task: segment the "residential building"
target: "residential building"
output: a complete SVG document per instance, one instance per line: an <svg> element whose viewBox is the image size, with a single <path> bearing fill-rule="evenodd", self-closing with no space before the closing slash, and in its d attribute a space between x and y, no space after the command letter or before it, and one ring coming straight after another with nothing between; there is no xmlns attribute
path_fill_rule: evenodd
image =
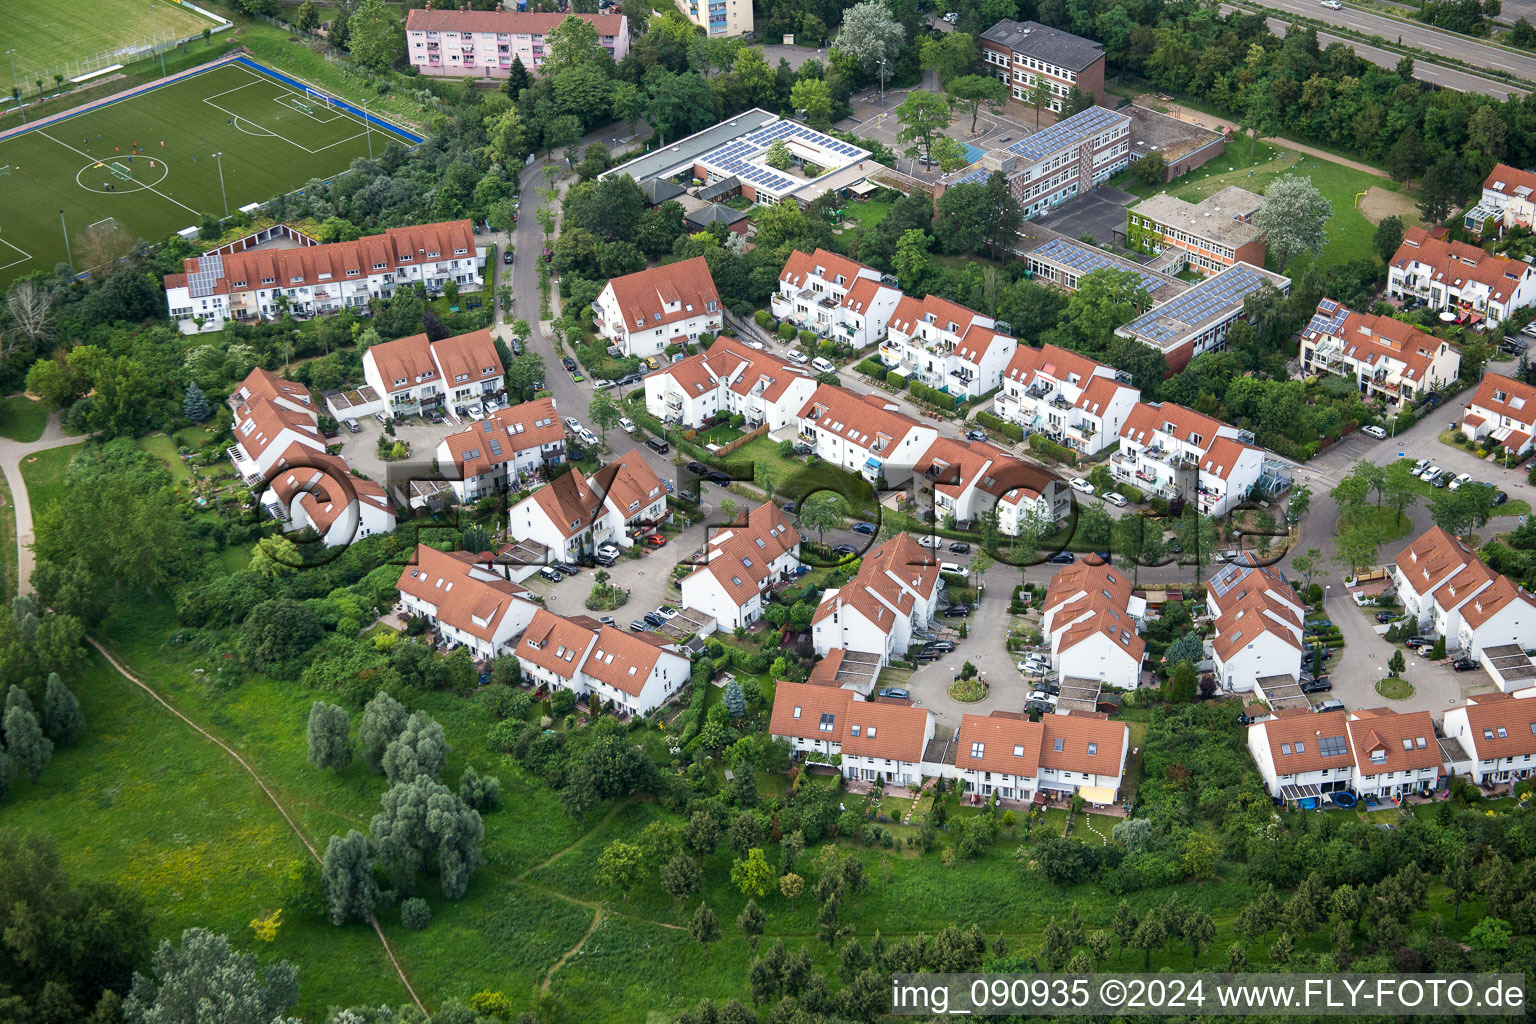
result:
<svg viewBox="0 0 1536 1024"><path fill-rule="evenodd" d="M598 34L599 44L614 61L621 61L629 50L629 28L624 14L567 14L521 11L480 11L445 8L408 10L406 18L407 51L411 65L422 75L492 78L508 78L514 61L520 61L528 72L539 75L547 53L547 36L566 19L573 16L589 22Z"/></svg>
<svg viewBox="0 0 1536 1024"><path fill-rule="evenodd" d="M1536 643L1536 598L1505 576L1499 574L1489 586L1481 590L1460 606L1453 647L1469 657L1486 659L1498 648L1513 648L1522 652ZM1528 677L1517 682L1522 687L1529 685L1531 681ZM1500 686L1505 685L1500 673Z"/></svg>
<svg viewBox="0 0 1536 1024"><path fill-rule="evenodd" d="M1353 379L1361 394L1397 406L1453 384L1459 377L1460 353L1455 346L1389 316L1356 313L1332 299L1323 298L1306 328L1300 334L1300 355L1303 371L1335 374Z"/></svg>
<svg viewBox="0 0 1536 1024"><path fill-rule="evenodd" d="M886 339L880 346L881 359L892 372L948 394L976 398L999 387L1002 375L1017 347L1017 341L993 320L956 303L931 295L921 300L902 295L889 319Z"/></svg>
<svg viewBox="0 0 1536 1024"><path fill-rule="evenodd" d="M1117 569L1091 555L1057 572L1051 579L1042 608L1042 631L1049 639L1052 667L1061 679L1086 680L1123 689L1134 689L1139 685L1141 668L1145 655L1145 641L1137 634L1146 611L1145 599L1134 596L1129 580Z"/></svg>
<svg viewBox="0 0 1536 1024"><path fill-rule="evenodd" d="M1068 713L1045 716L1041 721L1042 731L1040 789L1057 796L1080 795L1089 805L1106 806L1119 802L1119 789L1130 747L1128 726L1124 723L1111 721L1102 713L1074 711Z"/></svg>
<svg viewBox="0 0 1536 1024"><path fill-rule="evenodd" d="M1420 631L1431 631L1444 639L1448 650L1472 658L1496 658L1536 647L1536 600L1508 578L1491 570L1469 546L1439 526L1433 526L1396 556L1392 577L1408 618ZM1529 685L1529 678L1521 680L1519 685ZM1513 651L1496 650L1513 647Z"/></svg>
<svg viewBox="0 0 1536 1024"><path fill-rule="evenodd" d="M883 479L892 485L903 481L938 436L938 430L900 412L896 406L878 394L860 395L838 386L820 385L798 413L798 439L811 446L821 459L876 481Z"/></svg>
<svg viewBox="0 0 1536 1024"><path fill-rule="evenodd" d="M1018 509L1029 503L1028 512L1043 517L1044 522L1053 523L1070 515L1070 488L1060 476L1041 466L1018 458L990 443L940 437L933 441L913 469L910 492L920 520L941 523L949 521L968 525L1006 498L1016 511L1011 515L1000 514L1000 532L1015 536L1019 523Z"/></svg>
<svg viewBox="0 0 1536 1024"><path fill-rule="evenodd" d="M841 587L824 591L812 622L813 645L817 654L825 657L832 648L878 655L882 666L894 655L903 655L911 644L913 630L927 628L935 617L940 584L938 560L905 533L897 534L864 555L855 576Z"/></svg>
<svg viewBox="0 0 1536 1024"><path fill-rule="evenodd" d="M365 351L362 359L365 381L378 395L386 397L388 413L401 416L439 408L456 419L465 415L467 409L505 391L504 371L489 329L430 342L424 333L374 345Z"/></svg>
<svg viewBox="0 0 1536 1024"><path fill-rule="evenodd" d="M420 282L434 295L451 281L463 291L480 290L487 248L477 245L469 219L388 230L352 241L285 249L248 250L230 254L209 254L184 260L184 273L167 275L164 280L169 314L183 333L221 330L226 321L276 320L286 310L301 317L349 309L364 315L372 298L391 297L398 288Z"/></svg>
<svg viewBox="0 0 1536 1024"><path fill-rule="evenodd" d="M644 716L667 702L688 680L692 665L679 648L655 634L635 634L607 626L585 616L566 618L540 607L512 648L525 677L545 685L562 688L608 705L626 715Z"/></svg>
<svg viewBox="0 0 1536 1024"><path fill-rule="evenodd" d="M1518 700L1506 693L1487 693L1467 697L1465 705L1448 710L1444 717L1444 730L1446 737L1457 741L1469 756L1469 773L1472 781L1478 785L1512 782L1530 777L1536 770L1536 700Z"/></svg>
<svg viewBox="0 0 1536 1024"><path fill-rule="evenodd" d="M1324 794L1350 791L1354 781L1355 763L1346 714L1316 714L1309 708L1280 709L1247 727L1247 746L1271 796L1286 803L1316 807Z"/></svg>
<svg viewBox="0 0 1536 1024"><path fill-rule="evenodd" d="M1050 344L1038 349L1025 345L1017 348L1002 376L1002 390L993 401L993 410L1001 419L1021 425L1027 433L1041 433L1064 446L1092 457L1117 441L1127 416L1140 400L1140 392L1120 371L1082 355Z"/></svg>
<svg viewBox="0 0 1536 1024"><path fill-rule="evenodd" d="M1105 87L1105 57L1103 47L1095 41L1035 22L1003 19L981 34L982 56L988 71L1009 85L1013 100L1032 105L1032 94L1038 83L1045 82L1050 94L1048 109L1057 113L1063 110L1064 101L1074 86L1101 105L1110 102Z"/></svg>
<svg viewBox="0 0 1536 1024"><path fill-rule="evenodd" d="M953 771L966 792L989 798L995 795L1002 800L1032 802L1039 788L1041 750L1044 732L1043 725L1017 713L995 712L989 715L964 714L954 740Z"/></svg>
<svg viewBox="0 0 1536 1024"><path fill-rule="evenodd" d="M623 455L600 469L590 477L590 484L593 491L602 497L617 531L616 541L623 549L632 546L638 536L651 531L669 518L666 486L639 451L632 448Z"/></svg>
<svg viewBox="0 0 1536 1024"><path fill-rule="evenodd" d="M1262 267L1266 256L1266 244L1254 219L1264 197L1235 186L1229 186L1194 204L1163 192L1130 208L1127 213L1126 244L1155 253L1177 251L1184 265L1208 276L1241 262Z"/></svg>
<svg viewBox="0 0 1536 1024"><path fill-rule="evenodd" d="M1205 352L1223 349L1231 325L1244 316L1246 299L1267 287L1273 287L1283 295L1289 295L1290 279L1244 262L1238 262L1163 303L1155 304L1151 309L1115 330L1116 335L1143 343L1163 353L1171 373L1182 371L1193 357Z"/></svg>
<svg viewBox="0 0 1536 1024"><path fill-rule="evenodd" d="M438 445L435 457L440 470L446 476L459 502L475 501L490 494L529 483L539 474L565 461L566 437L553 397L546 397L495 411L480 422L472 423L463 431L447 435Z"/></svg>
<svg viewBox="0 0 1536 1024"><path fill-rule="evenodd" d="M1506 320L1518 308L1536 304L1536 267L1516 259L1492 255L1477 246L1434 238L1420 227L1410 227L1388 266L1388 297L1407 300L1422 299L1431 310L1450 312L1469 322Z"/></svg>
<svg viewBox="0 0 1536 1024"><path fill-rule="evenodd" d="M323 455L327 444L318 424L318 416L310 402L307 390L301 385L278 378L259 367L230 396L228 402L233 412L232 431L234 442L226 452L239 477L249 486L256 486L274 474L280 458L293 459L290 449L297 445Z"/></svg>
<svg viewBox="0 0 1536 1024"><path fill-rule="evenodd" d="M722 307L704 256L653 268L609 280L593 305L593 320L598 332L626 356L655 356L667 348L698 342L700 334L719 332L722 322Z"/></svg>
<svg viewBox="0 0 1536 1024"><path fill-rule="evenodd" d="M1476 237L1492 232L1502 237L1507 229L1518 227L1529 228L1536 224L1536 173L1514 168L1501 163L1496 165L1486 178L1478 203L1464 214L1464 228Z"/></svg>
<svg viewBox="0 0 1536 1024"><path fill-rule="evenodd" d="M771 737L787 741L794 752L826 763L840 753L843 778L917 788L925 775L938 773L923 763L924 752L935 731L932 714L924 709L886 700L866 701L848 689L783 681L777 682L769 730Z"/></svg>
<svg viewBox="0 0 1536 1024"><path fill-rule="evenodd" d="M509 510L509 534L515 541L539 544L548 551L549 561L578 561L604 543L617 542L620 531L602 496L595 491L584 474L574 465L569 472L559 475Z"/></svg>
<svg viewBox="0 0 1536 1024"><path fill-rule="evenodd" d="M1246 693L1255 690L1255 680L1285 675L1299 681L1302 661L1305 606L1292 585L1274 567L1260 565L1250 556L1224 565L1214 572L1206 585L1206 606L1214 622L1214 635L1208 643L1220 685L1228 692Z"/></svg>
<svg viewBox="0 0 1536 1024"><path fill-rule="evenodd" d="M1480 561L1471 548L1439 526L1433 526L1398 554L1394 560L1393 581L1407 617L1419 631L1429 628L1435 620L1434 592L1474 563Z"/></svg>
<svg viewBox="0 0 1536 1024"><path fill-rule="evenodd" d="M753 349L736 339L721 336L707 350L645 375L644 384L647 411L658 419L695 429L704 428L714 417L742 415L748 430L764 424L776 431L797 422L799 412L818 387L813 371L766 352Z"/></svg>
<svg viewBox="0 0 1536 1024"><path fill-rule="evenodd" d="M1347 728L1354 759L1353 790L1362 797L1386 798L1433 792L1442 768L1442 757L1433 720L1429 711L1397 713L1386 707L1348 712Z"/></svg>
<svg viewBox="0 0 1536 1024"><path fill-rule="evenodd" d="M902 296L901 291L883 280L877 271L840 255L818 249L808 255L798 250L792 252L780 275L778 290L770 297L770 310L774 316L823 337L864 349L884 338L887 324Z"/></svg>
<svg viewBox="0 0 1536 1024"><path fill-rule="evenodd" d="M704 563L680 581L683 606L710 614L721 629L746 628L761 617L773 587L794 577L799 567L801 537L797 527L784 511L770 501L743 514L734 525L712 528L704 553Z"/></svg>
<svg viewBox="0 0 1536 1024"><path fill-rule="evenodd" d="M1238 428L1174 403L1150 404L1140 403L1130 412L1120 432L1120 450L1110 458L1113 477L1171 501L1177 498L1197 501L1201 515L1222 516L1246 498L1262 478L1265 462L1263 451L1249 444Z"/></svg>
<svg viewBox="0 0 1536 1024"><path fill-rule="evenodd" d="M751 0L675 0L677 8L694 24L704 29L709 38L727 38L748 35L754 31L754 15Z"/></svg>
<svg viewBox="0 0 1536 1024"><path fill-rule="evenodd" d="M468 552L444 552L419 544L412 560L401 573L397 585L405 615L422 617L451 645L467 647L477 660L489 660L501 654L516 635L524 630L539 609L524 588L503 578Z"/></svg>
<svg viewBox="0 0 1536 1024"><path fill-rule="evenodd" d="M980 160L942 180L945 185L986 181L994 171L1003 174L1025 217L1031 218L1101 184L1129 165L1130 139L1130 117L1096 105L1037 132L1030 133L1006 148L990 150Z"/></svg>
<svg viewBox="0 0 1536 1024"><path fill-rule="evenodd" d="M1500 374L1485 372L1475 393L1465 406L1460 427L1463 434L1474 440L1490 437L1517 458L1522 458L1531 451L1536 432L1536 387Z"/></svg>
<svg viewBox="0 0 1536 1024"><path fill-rule="evenodd" d="M1091 805L1104 806L1116 803L1130 746L1127 725L1090 713L1051 715L1036 723L1017 713L998 711L986 716L964 714L954 741L953 777L960 779L967 793L1029 803L1039 793L1058 797L1080 795ZM952 774L941 770L933 774Z"/></svg>

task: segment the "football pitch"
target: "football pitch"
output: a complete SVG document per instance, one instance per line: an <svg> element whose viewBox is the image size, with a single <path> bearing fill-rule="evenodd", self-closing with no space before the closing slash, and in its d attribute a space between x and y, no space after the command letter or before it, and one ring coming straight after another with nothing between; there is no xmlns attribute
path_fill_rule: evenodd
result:
<svg viewBox="0 0 1536 1024"><path fill-rule="evenodd" d="M0 35L5 45L0 50L12 50L18 78L28 92L37 76L52 88L54 71L69 77L110 63L106 55L121 48L191 37L218 23L174 1L153 5L147 0L89 0L88 4L34 0L0 0ZM82 70L77 63L95 57L100 62Z"/></svg>
<svg viewBox="0 0 1536 1024"><path fill-rule="evenodd" d="M417 141L403 130L371 124L299 83L284 83L242 61L206 69L157 87L0 140L0 285L39 269L49 270L66 259L66 230L71 244L94 224L113 223L152 243L200 222L206 214L218 216L299 188L311 178L327 178L346 169L355 157L381 153L391 141L409 145Z"/></svg>

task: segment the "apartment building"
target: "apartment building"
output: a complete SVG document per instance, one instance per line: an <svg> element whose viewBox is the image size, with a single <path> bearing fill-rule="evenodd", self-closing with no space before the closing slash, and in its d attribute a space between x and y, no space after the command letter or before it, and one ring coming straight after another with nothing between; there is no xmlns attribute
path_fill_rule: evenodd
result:
<svg viewBox="0 0 1536 1024"><path fill-rule="evenodd" d="M1388 297L1407 300L1422 299L1432 310L1450 312L1460 319L1475 323L1485 319L1497 321L1510 317L1514 311L1536 303L1536 268L1522 261L1493 255L1470 244L1437 239L1418 227L1410 227L1388 266Z"/></svg>
<svg viewBox="0 0 1536 1024"><path fill-rule="evenodd" d="M927 628L934 620L941 585L938 560L906 534L901 532L867 553L862 559L857 574L843 586L824 591L812 621L813 648L823 658L834 648L877 655L883 667L894 656L904 654L912 642L913 631Z"/></svg>
<svg viewBox="0 0 1536 1024"><path fill-rule="evenodd" d="M1266 256L1266 245L1254 219L1264 197L1235 186L1229 186L1197 203L1191 203L1164 193L1148 198L1127 211L1126 243L1156 253L1176 251L1181 255L1183 265L1208 276L1241 262L1262 267Z"/></svg>
<svg viewBox="0 0 1536 1024"><path fill-rule="evenodd" d="M1476 391L1464 408L1460 429L1468 438L1475 440L1491 437L1516 457L1523 457L1531 450L1536 433L1536 388L1521 381L1500 374L1485 372Z"/></svg>
<svg viewBox="0 0 1536 1024"><path fill-rule="evenodd" d="M993 399L994 414L1007 421L1019 424L1028 433L1040 433L1069 448L1090 456L1117 442L1126 418L1140 400L1140 392L1120 371L1072 351L1050 344L1037 349L1026 345L1017 347L1001 378L1002 391Z"/></svg>
<svg viewBox="0 0 1536 1024"><path fill-rule="evenodd" d="M1299 681L1302 659L1305 606L1293 587L1274 567L1258 565L1252 558L1222 565L1206 583L1207 608L1214 621L1214 636L1207 642L1220 684L1227 692L1246 693L1255 690L1255 681L1283 675Z"/></svg>
<svg viewBox="0 0 1536 1024"><path fill-rule="evenodd" d="M680 582L683 606L711 614L720 629L730 630L748 626L760 618L773 587L794 577L800 567L800 532L784 511L770 501L743 514L735 524L711 529L702 564Z"/></svg>
<svg viewBox="0 0 1536 1024"><path fill-rule="evenodd" d="M751 0L675 0L676 6L691 23L704 29L709 38L727 38L748 35L754 31L754 15Z"/></svg>
<svg viewBox="0 0 1536 1024"><path fill-rule="evenodd" d="M422 76L451 77L508 78L515 60L532 74L540 74L545 57L547 36L567 18L574 17L590 22L598 34L600 47L615 61L621 61L629 51L628 19L622 14L569 14L517 11L480 11L447 8L409 10L405 21L409 62Z"/></svg>
<svg viewBox="0 0 1536 1024"><path fill-rule="evenodd" d="M903 294L873 269L837 254L818 249L809 255L797 250L792 252L780 274L778 290L770 297L770 310L775 317L823 337L863 349L884 339L888 322Z"/></svg>
<svg viewBox="0 0 1536 1024"><path fill-rule="evenodd" d="M370 346L362 357L364 379L377 395L388 399L384 410L391 415L402 416L439 408L456 419L465 416L470 408L479 408L485 399L505 392L504 370L489 329L430 342L424 333Z"/></svg>
<svg viewBox="0 0 1536 1024"><path fill-rule="evenodd" d="M435 456L440 471L446 476L459 502L475 501L490 494L531 483L537 474L565 462L566 436L553 397L545 397L497 411L462 431L447 435L438 445Z"/></svg>
<svg viewBox="0 0 1536 1024"><path fill-rule="evenodd" d="M278 461L295 444L323 455L326 445L308 390L302 385L285 380L258 367L230 395L227 402L233 413L232 430L235 442L226 450L232 464L244 483L254 486L267 479Z"/></svg>
<svg viewBox="0 0 1536 1024"><path fill-rule="evenodd" d="M849 689L783 681L777 683L769 730L772 738L785 740L796 754L813 754L826 761L840 754L840 771L844 778L914 788L920 785L930 766L924 764L924 753L936 730L931 713L925 709L885 700L865 701Z"/></svg>
<svg viewBox="0 0 1536 1024"><path fill-rule="evenodd" d="M603 624L587 616L562 617L540 607L511 649L525 677L545 685L562 688L608 705L626 715L644 716L664 704L688 681L692 665L679 648L655 634L634 634Z"/></svg>
<svg viewBox="0 0 1536 1024"><path fill-rule="evenodd" d="M776 431L796 422L800 411L818 388L813 371L764 351L753 349L733 338L720 337L704 352L685 358L644 376L647 412L663 421L701 430L716 416L742 415L748 431L764 424Z"/></svg>
<svg viewBox="0 0 1536 1024"><path fill-rule="evenodd" d="M1443 762L1433 720L1429 711L1398 713L1385 707L1348 712L1347 726L1354 759L1353 790L1363 797L1391 798L1415 793L1428 794L1437 786Z"/></svg>
<svg viewBox="0 0 1536 1024"><path fill-rule="evenodd" d="M932 442L913 469L909 494L921 520L942 523L951 521L968 525L1007 499L1014 510L1012 516L999 512L999 532L1016 536L1022 515L1036 515L1051 524L1070 515L1070 487L1063 478L1042 466L1018 458L990 443L939 437Z"/></svg>
<svg viewBox="0 0 1536 1024"><path fill-rule="evenodd" d="M958 304L930 295L921 300L903 295L889 318L886 340L880 345L881 360L891 371L945 393L974 398L996 389L1019 343L992 319Z"/></svg>
<svg viewBox="0 0 1536 1024"><path fill-rule="evenodd" d="M1450 385L1459 378L1460 352L1455 346L1391 317L1356 313L1334 300L1323 298L1300 338L1300 358L1304 372L1328 373L1353 379L1362 394L1398 406Z"/></svg>
<svg viewBox="0 0 1536 1024"><path fill-rule="evenodd" d="M1536 173L1514 168L1501 163L1496 165L1485 180L1479 201L1464 214L1464 228L1478 238L1491 231L1501 238L1508 229L1516 227L1531 228L1536 222Z"/></svg>
<svg viewBox="0 0 1536 1024"><path fill-rule="evenodd" d="M891 486L903 482L938 435L937 429L904 414L882 396L874 393L862 395L838 386L819 385L798 413L797 439L811 447L820 459L861 475L873 482L884 479Z"/></svg>
<svg viewBox="0 0 1536 1024"><path fill-rule="evenodd" d="M1130 580L1116 568L1090 556L1058 571L1051 579L1042 608L1042 631L1049 641L1052 667L1062 679L1086 680L1123 689L1134 689L1139 685L1141 666L1145 656L1145 642L1138 633L1146 613L1146 600L1133 594Z"/></svg>
<svg viewBox="0 0 1536 1024"><path fill-rule="evenodd" d="M1192 358L1205 352L1223 349L1231 325L1246 315L1244 307L1248 297L1267 287L1273 287L1283 295L1289 295L1291 279L1239 261L1114 330L1118 336L1138 341L1160 351L1166 359L1170 373L1182 371Z"/></svg>
<svg viewBox="0 0 1536 1024"><path fill-rule="evenodd" d="M1483 660L1516 655L1536 645L1536 600L1508 578L1490 569L1469 546L1437 525L1433 526L1395 557L1392 575L1408 617L1422 630L1430 630L1445 639L1447 650ZM1519 680L1516 685L1529 685L1529 678ZM1501 673L1493 673L1496 680L1502 679Z"/></svg>
<svg viewBox="0 0 1536 1024"><path fill-rule="evenodd" d="M1096 105L1037 132L1031 133L1006 148L991 150L974 164L942 180L945 185L986 181L993 172L1003 173L1026 218L1036 216L1077 195L1091 190L1128 166L1130 147L1130 117Z"/></svg>
<svg viewBox="0 0 1536 1024"><path fill-rule="evenodd" d="M387 230L382 234L349 241L287 249L251 250L228 254L209 254L184 260L184 272L165 276L164 285L169 313L183 333L221 330L228 320L278 319L285 309L302 318L347 309L365 315L371 299L392 296L398 288L420 282L434 295L451 281L465 291L480 290L487 248L476 244L470 221L462 220Z"/></svg>
<svg viewBox="0 0 1536 1024"><path fill-rule="evenodd" d="M1074 86L1100 104L1110 102L1105 87L1105 57L1103 47L1095 41L1035 22L1003 19L981 34L982 56L988 71L1009 85L1012 99L1031 105L1033 91L1039 82L1045 82L1050 92L1049 110L1058 113L1063 110L1064 101Z"/></svg>
<svg viewBox="0 0 1536 1024"><path fill-rule="evenodd" d="M593 321L598 332L626 356L652 357L669 348L697 342L701 334L719 332L723 315L719 296L703 256L649 269L609 280L593 305Z"/></svg>
<svg viewBox="0 0 1536 1024"><path fill-rule="evenodd" d="M1444 731L1447 738L1457 741L1469 757L1465 770L1475 784L1482 785L1510 782L1531 777L1536 771L1536 700L1517 699L1506 693L1489 693L1469 696L1465 705L1448 710L1444 717Z"/></svg>
<svg viewBox="0 0 1536 1024"><path fill-rule="evenodd" d="M987 716L964 714L953 743L953 771L948 763L931 774L960 779L966 792L986 798L995 795L1000 799L1030 803L1037 794L1060 798L1080 795L1090 805L1105 806L1117 803L1129 745L1128 726L1093 713L1075 712L1046 716L1036 723L1017 713L996 711Z"/></svg>
<svg viewBox="0 0 1536 1024"><path fill-rule="evenodd" d="M578 561L602 544L618 541L618 524L602 495L596 492L585 475L574 465L571 470L556 477L509 510L509 534L515 541L536 543L548 551L548 561Z"/></svg>
<svg viewBox="0 0 1536 1024"><path fill-rule="evenodd" d="M477 556L467 552L442 552L425 545L417 545L413 559L401 573L397 585L405 615L422 617L452 645L467 647L477 660L489 660L503 653L509 643L528 626L538 609L524 588L507 580L477 561Z"/></svg>
<svg viewBox="0 0 1536 1024"><path fill-rule="evenodd" d="M1175 403L1140 404L1132 410L1120 432L1120 450L1110 458L1113 477L1171 501L1177 498L1198 502L1201 515L1224 515L1248 496L1264 474L1265 460L1263 451L1249 443L1243 431Z"/></svg>

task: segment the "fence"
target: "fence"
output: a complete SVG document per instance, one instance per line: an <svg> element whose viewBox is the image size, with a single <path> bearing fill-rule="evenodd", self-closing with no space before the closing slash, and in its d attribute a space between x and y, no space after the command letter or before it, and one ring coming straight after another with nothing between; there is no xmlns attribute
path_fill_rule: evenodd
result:
<svg viewBox="0 0 1536 1024"><path fill-rule="evenodd" d="M45 67L19 69L18 83L44 80L44 88L38 91L39 97L55 86L50 86L56 79L69 82L76 78L119 64L125 65L156 57L202 37L202 31L195 34L176 38L162 39L143 37L122 46L87 57L69 60ZM232 23L218 15L181 0L171 0L176 4L205 16L215 22L207 28L211 35L232 29Z"/></svg>

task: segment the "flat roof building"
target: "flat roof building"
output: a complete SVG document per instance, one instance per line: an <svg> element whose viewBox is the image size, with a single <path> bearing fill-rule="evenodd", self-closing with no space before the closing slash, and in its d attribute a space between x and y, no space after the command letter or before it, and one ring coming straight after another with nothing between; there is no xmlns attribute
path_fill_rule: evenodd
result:
<svg viewBox="0 0 1536 1024"><path fill-rule="evenodd" d="M991 150L977 162L942 180L946 186L985 182L994 171L1003 173L1015 198L1020 202L1025 217L1032 217L1099 185L1129 165L1129 117L1096 105L1026 137L1003 149Z"/></svg>
<svg viewBox="0 0 1536 1024"><path fill-rule="evenodd" d="M1162 352L1172 373L1181 371L1195 355L1223 348L1230 325L1243 315L1246 299L1266 286L1273 286L1283 294L1289 294L1290 279L1246 263L1238 263L1191 288L1170 301L1155 306L1145 314L1116 329L1117 335L1139 341Z"/></svg>
<svg viewBox="0 0 1536 1024"><path fill-rule="evenodd" d="M1128 210L1126 237L1129 245L1160 253L1172 250L1182 254L1183 264L1209 276L1241 261L1262 267L1267 249L1254 218L1264 198L1237 186L1230 186L1194 204L1164 193L1149 198Z"/></svg>

